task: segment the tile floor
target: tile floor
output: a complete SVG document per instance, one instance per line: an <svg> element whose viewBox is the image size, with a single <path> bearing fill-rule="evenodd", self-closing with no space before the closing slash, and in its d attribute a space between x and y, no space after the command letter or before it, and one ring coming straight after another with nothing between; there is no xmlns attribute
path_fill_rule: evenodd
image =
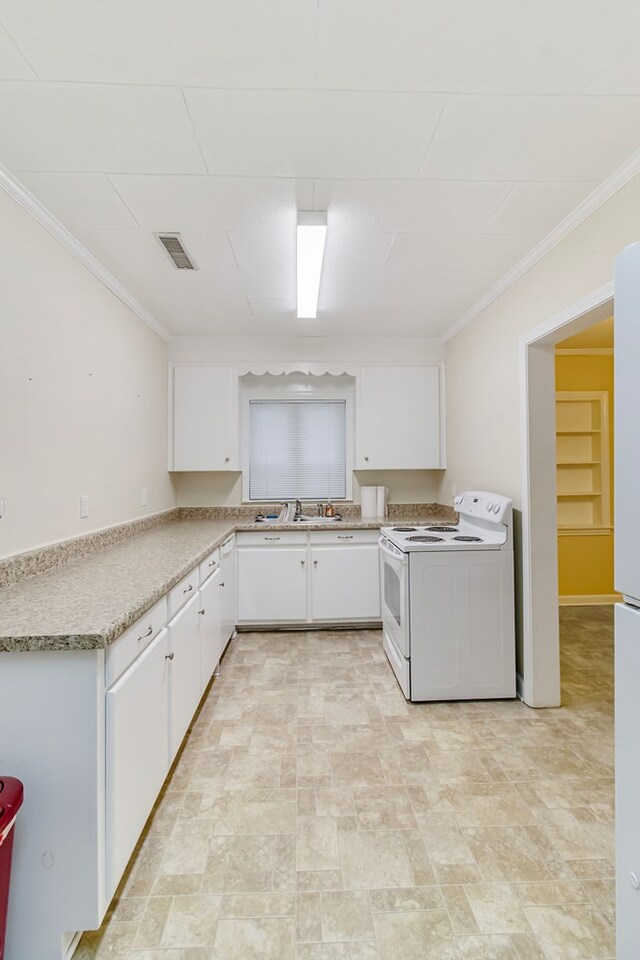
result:
<svg viewBox="0 0 640 960"><path fill-rule="evenodd" d="M76 956L78 960L420 960L588 960L614 957L612 696L613 690L612 607L562 609L563 708L535 712L518 701L407 705L386 662L377 631L240 635L230 646L118 894L100 931L85 935Z"/></svg>

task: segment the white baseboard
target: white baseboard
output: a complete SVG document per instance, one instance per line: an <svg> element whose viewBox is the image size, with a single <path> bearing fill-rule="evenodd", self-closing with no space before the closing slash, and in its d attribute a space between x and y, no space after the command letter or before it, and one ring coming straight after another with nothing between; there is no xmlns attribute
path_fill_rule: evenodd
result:
<svg viewBox="0 0 640 960"><path fill-rule="evenodd" d="M622 601L622 595L617 593L607 594L598 595L594 594L586 595L569 595L559 596L559 606L607 605L611 605Z"/></svg>
<svg viewBox="0 0 640 960"><path fill-rule="evenodd" d="M63 935L63 945L62 960L70 960L75 952L79 944L83 934L83 931L79 931L74 934L67 934Z"/></svg>

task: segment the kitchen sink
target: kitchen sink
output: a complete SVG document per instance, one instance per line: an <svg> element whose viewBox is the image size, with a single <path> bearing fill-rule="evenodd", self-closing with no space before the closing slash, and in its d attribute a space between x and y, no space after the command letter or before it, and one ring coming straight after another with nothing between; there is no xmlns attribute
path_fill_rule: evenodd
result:
<svg viewBox="0 0 640 960"><path fill-rule="evenodd" d="M294 523L309 523L330 524L338 522L342 522L342 518L338 516L336 517L326 517L302 515L294 519ZM255 523L275 524L284 523L277 518L256 517Z"/></svg>
<svg viewBox="0 0 640 960"><path fill-rule="evenodd" d="M341 522L342 518L338 516L331 517L309 516L303 515L295 518L294 522L322 523L326 523Z"/></svg>

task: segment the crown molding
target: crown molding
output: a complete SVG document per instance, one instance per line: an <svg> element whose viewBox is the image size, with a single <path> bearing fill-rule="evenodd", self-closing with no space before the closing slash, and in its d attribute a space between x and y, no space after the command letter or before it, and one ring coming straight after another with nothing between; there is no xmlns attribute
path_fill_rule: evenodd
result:
<svg viewBox="0 0 640 960"><path fill-rule="evenodd" d="M444 332L443 339L446 343L477 317L492 303L517 281L523 277L531 268L587 219L640 172L640 149L633 154L590 194L541 241L505 275L478 301Z"/></svg>
<svg viewBox="0 0 640 960"><path fill-rule="evenodd" d="M153 316L100 262L16 177L0 163L0 186L13 198L108 289L138 317L166 342L170 340L170 334Z"/></svg>

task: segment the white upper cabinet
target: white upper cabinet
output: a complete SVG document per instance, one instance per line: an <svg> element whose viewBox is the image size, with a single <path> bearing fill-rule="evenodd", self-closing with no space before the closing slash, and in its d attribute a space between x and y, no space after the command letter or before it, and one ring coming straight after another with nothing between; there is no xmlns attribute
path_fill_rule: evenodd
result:
<svg viewBox="0 0 640 960"><path fill-rule="evenodd" d="M169 469L176 471L211 471L238 470L238 379L233 370L227 367L204 364L175 363L170 369L170 420Z"/></svg>
<svg viewBox="0 0 640 960"><path fill-rule="evenodd" d="M358 390L356 431L357 441L356 469L441 469L445 467L443 417L443 369L440 363L411 366L366 366L362 368Z"/></svg>

